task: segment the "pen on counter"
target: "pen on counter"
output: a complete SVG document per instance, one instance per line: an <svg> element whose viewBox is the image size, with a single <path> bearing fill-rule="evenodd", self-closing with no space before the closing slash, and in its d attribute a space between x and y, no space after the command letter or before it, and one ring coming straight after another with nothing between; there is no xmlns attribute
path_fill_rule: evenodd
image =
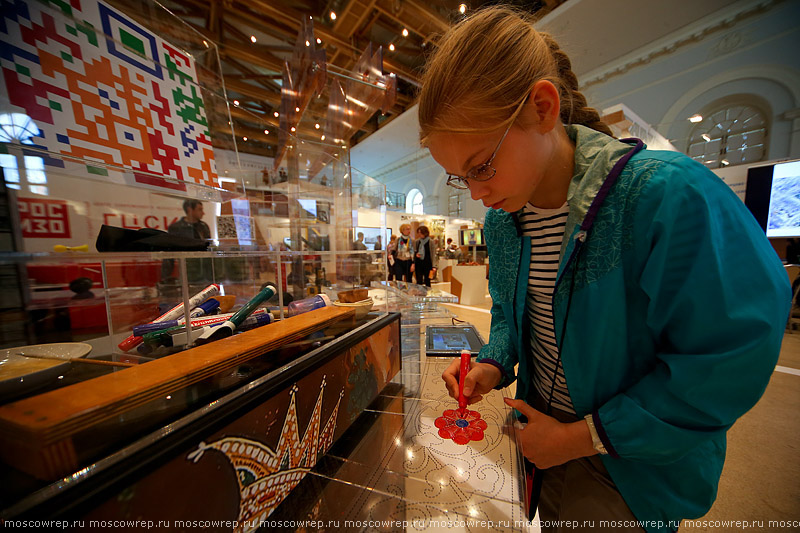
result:
<svg viewBox="0 0 800 533"><path fill-rule="evenodd" d="M133 336L142 336L146 333L165 329L185 324L185 317L172 320L168 320L157 322L153 322L136 326L133 327ZM190 311L190 319L208 315L220 308L220 302L214 298L210 298Z"/></svg>
<svg viewBox="0 0 800 533"><path fill-rule="evenodd" d="M190 320L192 329L208 326L218 325L230 319L236 313L226 313L224 314L214 315L207 317L202 317ZM157 323L160 327L151 331L146 332L143 336L145 341L149 338L154 338L146 336L155 333L160 333L166 330L174 330L178 328L185 331L185 321L175 321ZM253 312L253 315L270 314L266 308L260 308Z"/></svg>
<svg viewBox="0 0 800 533"><path fill-rule="evenodd" d="M186 330L185 326L178 326L165 330L148 333L144 335L145 343L149 346L154 348L159 346L170 347L186 346ZM272 323L272 315L267 312L262 312L250 316L243 321L237 329L237 331L242 331L255 328ZM203 334L206 330L214 325L209 325L197 327L193 323L190 335L192 343Z"/></svg>
<svg viewBox="0 0 800 533"><path fill-rule="evenodd" d="M231 336L234 332L257 307L271 298L277 293L277 287L269 281L264 287L228 320L221 324L213 326L206 326L204 333L196 340L197 344L205 344L223 338Z"/></svg>
<svg viewBox="0 0 800 533"><path fill-rule="evenodd" d="M196 307L201 303L219 293L219 285L215 284L211 284L204 289L193 296L188 301L190 309ZM184 315L184 304L180 303L153 321L156 323L176 319ZM143 340L141 336L137 336L132 334L117 345L119 349L126 352L141 344Z"/></svg>

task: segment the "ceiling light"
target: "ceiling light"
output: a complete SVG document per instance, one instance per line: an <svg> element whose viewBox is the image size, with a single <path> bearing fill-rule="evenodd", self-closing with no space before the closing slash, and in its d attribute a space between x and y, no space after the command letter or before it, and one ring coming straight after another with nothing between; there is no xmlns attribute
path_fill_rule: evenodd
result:
<svg viewBox="0 0 800 533"><path fill-rule="evenodd" d="M459 7L459 12L462 14L464 14L467 8L466 4L461 3Z"/></svg>
<svg viewBox="0 0 800 533"><path fill-rule="evenodd" d="M296 131L296 129L293 125L293 127L291 127L291 131L294 132Z"/></svg>
<svg viewBox="0 0 800 533"><path fill-rule="evenodd" d="M296 112L300 112L300 108L298 107L296 107L295 110Z"/></svg>
<svg viewBox="0 0 800 533"><path fill-rule="evenodd" d="M330 15L331 20L336 20L336 14L333 10L332 12L331 10Z"/></svg>
<svg viewBox="0 0 800 533"><path fill-rule="evenodd" d="M395 49L395 47L393 43L389 45L389 47L390 51L394 51Z"/></svg>
<svg viewBox="0 0 800 533"><path fill-rule="evenodd" d="M405 37L407 37L409 34L408 30L405 27L402 31L402 35Z"/></svg>
<svg viewBox="0 0 800 533"><path fill-rule="evenodd" d="M691 123L697 123L702 121L703 119L702 115L696 114L694 115L688 119Z"/></svg>
<svg viewBox="0 0 800 533"><path fill-rule="evenodd" d="M321 137L321 140L324 141L326 137L325 137L324 133Z"/></svg>
<svg viewBox="0 0 800 533"><path fill-rule="evenodd" d="M246 141L249 139L247 137L243 137L243 141L247 142Z"/></svg>
<svg viewBox="0 0 800 533"><path fill-rule="evenodd" d="M722 165L727 166L730 164L728 160L724 159L722 160L721 161Z"/></svg>
<svg viewBox="0 0 800 533"><path fill-rule="evenodd" d="M205 40L203 40L203 44L204 44L206 48L209 48L209 45L207 41Z"/></svg>
<svg viewBox="0 0 800 533"><path fill-rule="evenodd" d="M310 46L310 42L307 40L306 39L305 43L308 48Z"/></svg>
<svg viewBox="0 0 800 533"><path fill-rule="evenodd" d="M257 41L256 37L253 35L251 35L250 39L252 43L256 43Z"/></svg>
<svg viewBox="0 0 800 533"><path fill-rule="evenodd" d="M701 136L706 142L710 142L711 140L710 136L706 134L702 134Z"/></svg>
<svg viewBox="0 0 800 533"><path fill-rule="evenodd" d="M279 113L276 111L273 113L274 117L278 118L279 117Z"/></svg>
<svg viewBox="0 0 800 533"><path fill-rule="evenodd" d="M269 135L269 131L266 129L265 128L264 133L267 135Z"/></svg>
<svg viewBox="0 0 800 533"><path fill-rule="evenodd" d="M319 123L315 123L315 129L320 129L320 125Z"/></svg>
<svg viewBox="0 0 800 533"><path fill-rule="evenodd" d="M239 102L238 100L234 100L234 102L233 102L235 106L239 106Z"/></svg>
<svg viewBox="0 0 800 533"><path fill-rule="evenodd" d="M317 44L321 44L322 42L320 38L317 38L316 40Z"/></svg>

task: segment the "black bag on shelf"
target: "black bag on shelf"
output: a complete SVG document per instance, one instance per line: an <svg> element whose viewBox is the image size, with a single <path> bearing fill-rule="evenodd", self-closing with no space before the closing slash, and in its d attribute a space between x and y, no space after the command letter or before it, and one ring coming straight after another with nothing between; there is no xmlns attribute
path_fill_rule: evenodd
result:
<svg viewBox="0 0 800 533"><path fill-rule="evenodd" d="M207 240L176 236L157 229L144 228L136 230L103 225L96 240L96 249L100 252L163 251L207 251L209 244Z"/></svg>

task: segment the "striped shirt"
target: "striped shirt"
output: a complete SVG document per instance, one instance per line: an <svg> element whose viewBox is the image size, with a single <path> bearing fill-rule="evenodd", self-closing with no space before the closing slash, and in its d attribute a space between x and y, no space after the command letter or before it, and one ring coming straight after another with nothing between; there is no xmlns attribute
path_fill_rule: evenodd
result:
<svg viewBox="0 0 800 533"><path fill-rule="evenodd" d="M561 207L554 209L538 208L529 203L520 213L519 219L523 235L531 237L531 258L529 270L526 308L527 316L531 324L530 346L534 364L534 385L540 396L546 400L550 398L556 367L558 370L552 403L552 407L575 414L566 384L563 368L558 362L558 348L554 331L552 303L558 268L560 250L568 214L568 207L566 203Z"/></svg>

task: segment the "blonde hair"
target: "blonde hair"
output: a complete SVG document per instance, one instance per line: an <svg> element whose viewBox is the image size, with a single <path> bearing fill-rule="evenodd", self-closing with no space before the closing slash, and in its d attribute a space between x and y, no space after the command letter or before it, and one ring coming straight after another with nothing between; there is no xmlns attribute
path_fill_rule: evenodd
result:
<svg viewBox="0 0 800 533"><path fill-rule="evenodd" d="M507 127L516 117L516 110L539 80L549 80L558 89L561 103L560 116L563 124L580 124L612 136L610 128L603 122L595 109L588 107L585 96L579 91L577 79L571 68L571 62L552 37L533 28L531 16L507 6L492 6L478 11L449 30L438 43L438 48L428 60L419 97L419 118L422 144L434 133L473 133L486 131L487 124L493 130Z"/></svg>
<svg viewBox="0 0 800 533"><path fill-rule="evenodd" d="M413 228L412 227L410 224L406 223L400 225L399 230L402 233L406 227L409 231Z"/></svg>

